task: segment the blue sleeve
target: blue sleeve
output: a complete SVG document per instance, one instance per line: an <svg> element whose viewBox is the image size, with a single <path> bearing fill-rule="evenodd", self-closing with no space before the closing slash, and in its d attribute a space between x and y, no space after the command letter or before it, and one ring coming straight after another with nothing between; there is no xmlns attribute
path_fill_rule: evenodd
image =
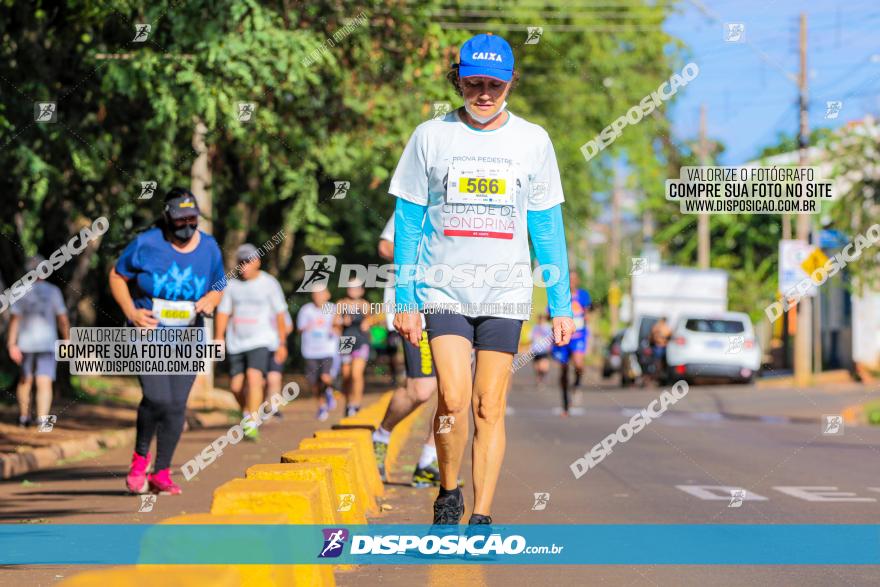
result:
<svg viewBox="0 0 880 587"><path fill-rule="evenodd" d="M395 210L394 219L395 230L394 237L394 257L396 281L395 296L398 311L405 311L406 306L411 312L416 305L415 291L419 244L421 240L424 220L427 209L427 205L420 205L398 197Z"/></svg>
<svg viewBox="0 0 880 587"><path fill-rule="evenodd" d="M566 241L561 210L561 206L557 204L549 209L527 212L527 221L528 231L540 266L555 266L559 272L559 277L548 289L548 300L551 317L572 317L571 298ZM551 276L545 268L542 277L543 281L548 281Z"/></svg>
<svg viewBox="0 0 880 587"><path fill-rule="evenodd" d="M136 237L125 248L116 263L115 269L118 274L127 279L132 279L141 270L136 260L140 242L140 237Z"/></svg>

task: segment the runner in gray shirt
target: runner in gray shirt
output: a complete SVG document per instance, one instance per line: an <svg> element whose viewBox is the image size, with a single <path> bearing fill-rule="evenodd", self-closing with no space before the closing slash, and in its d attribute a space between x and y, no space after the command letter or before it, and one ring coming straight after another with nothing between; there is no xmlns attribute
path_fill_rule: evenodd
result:
<svg viewBox="0 0 880 587"><path fill-rule="evenodd" d="M58 287L38 278L31 289L11 307L11 319L8 335L8 350L10 358L21 367L21 376L17 388L17 397L20 411L19 426L29 426L32 422L30 415L30 399L32 383L36 381L36 419L41 422L49 415L52 399L52 387L56 374L54 346L60 332L62 339L69 339L69 322L63 296ZM31 271L46 259L37 254L28 260L26 270Z"/></svg>

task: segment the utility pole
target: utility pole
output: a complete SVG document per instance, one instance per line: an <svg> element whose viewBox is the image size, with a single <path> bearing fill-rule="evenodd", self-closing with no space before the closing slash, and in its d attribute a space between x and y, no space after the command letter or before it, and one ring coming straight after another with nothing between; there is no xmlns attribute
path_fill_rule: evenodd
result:
<svg viewBox="0 0 880 587"><path fill-rule="evenodd" d="M706 213L697 215L698 249L698 268L707 270L710 266L710 215ZM699 162L701 166L709 165L708 146L706 134L706 108L705 104L701 104L700 111L699 136L699 142L698 146L699 154Z"/></svg>
<svg viewBox="0 0 880 587"><path fill-rule="evenodd" d="M796 387L806 387L811 381L812 335L812 299L808 296L804 296L796 306L797 318L797 330L795 334L794 349L794 379ZM800 69L798 82L799 90L799 166L803 167L807 165L807 150L809 143L809 136L807 78L807 14L802 12L800 16ZM811 222L809 214L801 213L797 215L796 230L796 239L807 242L809 235Z"/></svg>
<svg viewBox="0 0 880 587"><path fill-rule="evenodd" d="M609 290L609 304L611 328L612 333L617 331L619 320L619 286L617 278L620 256L620 208L621 192L618 168L615 164L614 171L611 204L611 222L607 263L611 278Z"/></svg>

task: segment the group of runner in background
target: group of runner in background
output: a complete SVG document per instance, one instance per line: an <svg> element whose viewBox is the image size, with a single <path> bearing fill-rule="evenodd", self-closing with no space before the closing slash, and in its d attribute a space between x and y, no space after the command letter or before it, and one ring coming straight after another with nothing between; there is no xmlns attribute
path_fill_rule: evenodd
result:
<svg viewBox="0 0 880 587"><path fill-rule="evenodd" d="M295 319L308 385L317 402L317 420L326 421L337 406L335 392L338 388L346 399L345 416L357 414L362 402L367 364L371 358L385 367L396 390L380 427L373 434L375 457L385 480L385 457L393 428L414 410L434 397L438 384L425 330L418 347L401 340L395 330L391 311L372 315L362 282L351 281L341 299L332 304L330 291L326 288L311 292L311 301L300 307ZM215 311L215 338L225 342L230 380L229 384L244 417L255 413L262 403L281 392L283 368L288 356L287 339L295 328L279 281L261 268L259 250L252 244L242 244L236 252L236 279L219 278L219 250L202 252L210 261L206 266L224 292ZM30 426L33 412L40 421L50 414L55 367L54 340L68 337L69 322L60 289L39 279L30 292L12 306L7 351L22 370L17 391L20 412L19 425ZM194 376L147 376L140 376L145 395L139 410L139 436L128 485L135 492L155 490L173 494L181 492L166 472L182 426L183 414ZM545 383L551 354L561 365L562 415L568 416L570 404L570 364L574 364L574 391L580 387L588 336L586 317L591 305L588 293L578 287L576 273L571 274L572 307L577 331L567 346L555 346L547 315L540 314L531 331L531 347L537 382ZM139 236L121 257L110 280L128 277L123 283L128 294L130 280L147 270L156 276L155 267L137 268L142 247L162 247L162 232L169 229L160 227ZM149 327L161 324L161 298L136 295L127 299L116 290L130 324ZM412 484L419 487L436 486L440 479L432 429L428 427L422 451L413 473ZM393 261L394 219L392 215L379 239L378 253L385 261ZM162 441L160 470L148 478L146 472L150 460L149 445L156 433ZM181 189L168 194L169 211L195 202L191 194ZM398 356L402 346L406 380L398 386ZM385 288L384 309L394 306L394 288ZM245 426L245 439L259 440L258 426ZM131 289L150 288L161 294L161 286L142 282ZM36 384L36 407L31 410L31 389ZM29 260L28 267L38 265L43 259L39 255ZM166 210L168 228L181 219L171 217ZM163 273L173 270L165 260ZM198 213L196 205L184 211ZM148 308L147 299L159 306ZM203 246L216 245L211 238Z"/></svg>

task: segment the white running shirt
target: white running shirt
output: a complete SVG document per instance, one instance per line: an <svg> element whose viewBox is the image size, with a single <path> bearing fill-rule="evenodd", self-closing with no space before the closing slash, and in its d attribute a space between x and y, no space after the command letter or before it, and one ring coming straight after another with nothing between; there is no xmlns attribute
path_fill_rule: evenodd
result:
<svg viewBox="0 0 880 587"><path fill-rule="evenodd" d="M544 129L510 113L507 122L495 131L480 131L467 126L454 110L442 119L426 121L417 127L404 150L390 183L389 193L428 208L418 257L420 266L426 269L441 265L461 270L463 266L473 266L472 275L483 267L501 266L501 271L487 270L488 279L469 279L469 284L451 276L447 269L442 276L435 272L432 285L420 279L416 286L416 300L421 308L442 307L470 316L496 316L524 320L529 318L532 286L526 212L548 209L564 201L560 176L552 143ZM513 271L517 283L505 284Z"/></svg>
<svg viewBox="0 0 880 587"><path fill-rule="evenodd" d="M287 304L280 285L276 279L267 273L260 271L259 275L252 280L230 279L217 310L230 316L226 332L226 353L236 354L259 348L277 349L279 341L275 317L278 313L287 311Z"/></svg>
<svg viewBox="0 0 880 587"><path fill-rule="evenodd" d="M22 353L54 352L55 342L58 338L57 316L68 314L61 290L57 286L38 279L27 293L13 304L10 310L12 314L21 316L17 345Z"/></svg>
<svg viewBox="0 0 880 587"><path fill-rule="evenodd" d="M310 301L300 309L297 315L297 329L301 331L301 352L303 357L307 359L322 359L332 357L337 353L339 339L333 330L333 323L335 315L335 305L329 302L323 310Z"/></svg>

